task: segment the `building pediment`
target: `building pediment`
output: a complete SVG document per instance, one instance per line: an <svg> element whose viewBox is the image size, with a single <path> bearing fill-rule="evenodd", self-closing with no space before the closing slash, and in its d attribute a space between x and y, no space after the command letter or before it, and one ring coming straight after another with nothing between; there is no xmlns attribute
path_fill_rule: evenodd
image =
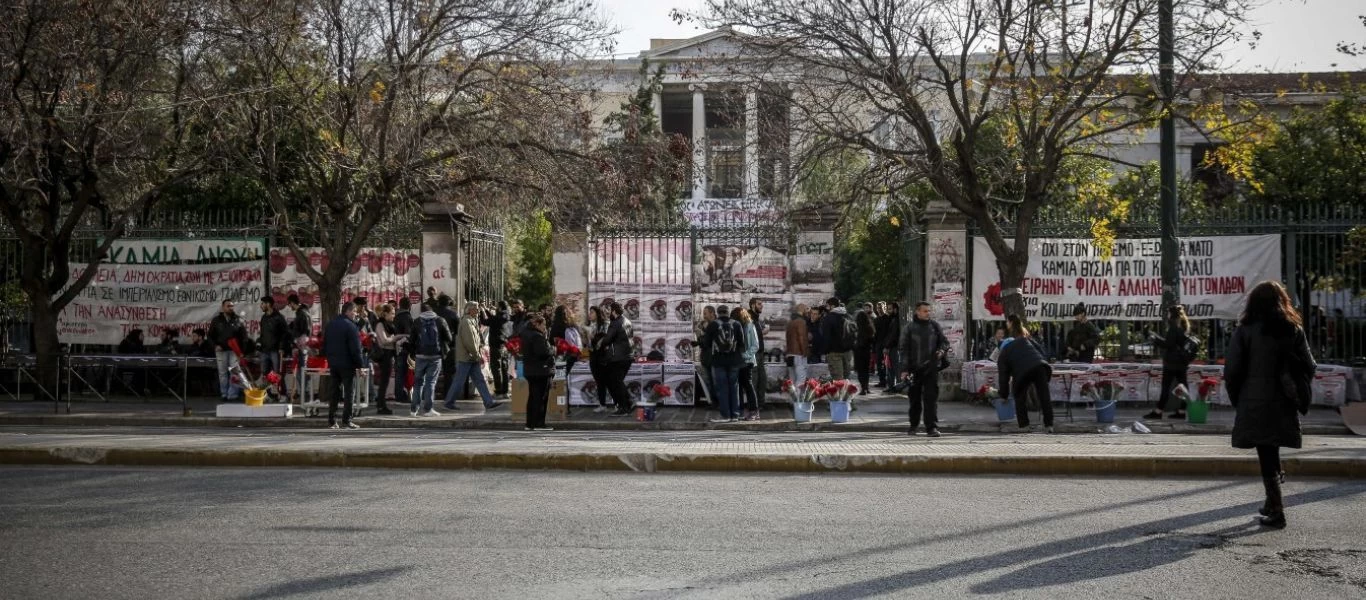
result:
<svg viewBox="0 0 1366 600"><path fill-rule="evenodd" d="M656 40L651 49L641 52L639 57L653 60L659 60L734 57L738 56L743 50L739 34L729 29L719 29L691 38L676 40Z"/></svg>

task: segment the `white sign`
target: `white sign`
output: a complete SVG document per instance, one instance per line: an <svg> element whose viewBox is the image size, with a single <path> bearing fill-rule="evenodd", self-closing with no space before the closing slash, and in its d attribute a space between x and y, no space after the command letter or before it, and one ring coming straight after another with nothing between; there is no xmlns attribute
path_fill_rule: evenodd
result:
<svg viewBox="0 0 1366 600"><path fill-rule="evenodd" d="M184 262L202 263L207 262L238 262L264 259L264 240L257 239L181 239L175 240L129 239L116 240L111 246L105 262L119 264L176 264Z"/></svg>
<svg viewBox="0 0 1366 600"><path fill-rule="evenodd" d="M1103 258L1090 239L1047 238L1030 240L1028 265L1022 286L1028 320L1055 321L1071 319L1075 305L1085 303L1091 318L1111 320L1161 320L1161 243L1157 238L1115 240L1110 258ZM1260 281L1281 279L1281 253L1279 235L1190 237L1180 239L1181 300L1192 319L1236 319L1241 312L1248 292ZM972 316L977 319L1003 319L998 269L984 237L973 240Z"/></svg>
<svg viewBox="0 0 1366 600"><path fill-rule="evenodd" d="M259 301L264 293L264 264L258 261L206 265L179 265L101 264L91 283L60 313L58 327L59 337L63 343L84 344L117 344L134 328L143 330L145 344L154 345L164 329L172 329L186 340L194 328L207 328L223 300L233 300L237 313L243 317L253 338L259 327ZM78 279L88 266L84 264L71 264L71 280Z"/></svg>

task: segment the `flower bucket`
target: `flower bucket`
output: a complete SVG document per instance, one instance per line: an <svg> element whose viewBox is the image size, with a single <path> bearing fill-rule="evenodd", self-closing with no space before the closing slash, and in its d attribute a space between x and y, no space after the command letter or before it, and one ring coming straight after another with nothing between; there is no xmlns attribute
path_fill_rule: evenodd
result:
<svg viewBox="0 0 1366 600"><path fill-rule="evenodd" d="M847 401L830 401L831 423L839 424L840 423L847 423L849 418L851 403Z"/></svg>
<svg viewBox="0 0 1366 600"><path fill-rule="evenodd" d="M520 379L525 378L524 371L524 363L520 360L515 360L515 372L516 378Z"/></svg>
<svg viewBox="0 0 1366 600"><path fill-rule="evenodd" d="M997 398L992 401L996 411L999 422L1011 422L1016 420L1016 414L1014 402L1006 398Z"/></svg>
<svg viewBox="0 0 1366 600"><path fill-rule="evenodd" d="M1187 422L1193 424L1206 424L1210 406L1209 402L1201 400L1190 400L1187 404Z"/></svg>
<svg viewBox="0 0 1366 600"><path fill-rule="evenodd" d="M1117 407L1117 400L1103 400L1097 401L1095 407L1097 423L1114 423Z"/></svg>
<svg viewBox="0 0 1366 600"><path fill-rule="evenodd" d="M636 409L635 417L638 422L652 422L656 420L657 414L657 408L653 406L638 405Z"/></svg>
<svg viewBox="0 0 1366 600"><path fill-rule="evenodd" d="M793 406L795 423L806 423L811 421L814 406L814 402L796 402Z"/></svg>
<svg viewBox="0 0 1366 600"><path fill-rule="evenodd" d="M266 394L266 390L262 388L252 388L244 390L245 399L244 402L246 406L263 406Z"/></svg>

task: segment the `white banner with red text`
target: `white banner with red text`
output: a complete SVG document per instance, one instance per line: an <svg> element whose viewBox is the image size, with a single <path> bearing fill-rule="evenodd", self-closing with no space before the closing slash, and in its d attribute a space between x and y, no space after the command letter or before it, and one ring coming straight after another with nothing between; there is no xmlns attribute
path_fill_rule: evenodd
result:
<svg viewBox="0 0 1366 600"><path fill-rule="evenodd" d="M1028 265L1021 289L1029 321L1058 321L1072 319L1074 306L1084 302L1091 318L1110 320L1161 320L1161 246L1159 238L1116 239L1107 259L1090 239L1041 238L1030 241ZM1249 291L1260 281L1281 279L1281 248L1279 235L1188 237L1180 239L1181 300L1191 319L1237 319ZM973 239L972 317L976 319L997 320L1004 318L999 271L985 238Z"/></svg>

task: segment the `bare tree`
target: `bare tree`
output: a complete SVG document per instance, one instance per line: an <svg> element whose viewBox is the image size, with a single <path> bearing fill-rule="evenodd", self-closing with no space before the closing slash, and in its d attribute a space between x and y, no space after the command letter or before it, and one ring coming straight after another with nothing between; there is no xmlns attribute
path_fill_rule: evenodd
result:
<svg viewBox="0 0 1366 600"><path fill-rule="evenodd" d="M793 99L797 137L796 178L824 157L853 148L869 158L857 182L891 197L914 181L925 181L944 202L977 222L995 257L1004 289L1019 289L1024 275L1031 229L1041 208L1067 194L1069 160L1109 158L1102 146L1127 131L1152 126L1163 111L1180 107L1155 91L1159 0L707 0L699 13L678 15L712 27L729 26L744 34L749 63L744 70L784 84ZM1247 6L1245 0L1198 0L1176 3L1178 74L1206 71L1219 60L1218 50L1238 36ZM1025 314L1021 295L1003 297L1007 313Z"/></svg>
<svg viewBox="0 0 1366 600"><path fill-rule="evenodd" d="M0 212L24 248L19 277L32 317L35 347L43 380L54 383L60 344L57 324L60 313L92 279L108 248L122 236L132 217L153 204L164 191L200 171L200 154L192 146L206 137L189 133L193 127L208 131L198 113L203 91L195 74L201 47L194 42L194 2L178 0L33 0L8 3L9 13L0 23L0 71L7 88L0 97ZM73 236L84 228L95 228L103 241L85 262L90 266L73 280L70 267Z"/></svg>
<svg viewBox="0 0 1366 600"><path fill-rule="evenodd" d="M387 218L418 211L422 202L463 200L477 210L487 208L509 213L555 199L564 178L564 157L580 157L588 121L580 105L583 92L566 86L565 65L602 45L608 33L587 0L295 0L267 3L244 0L225 0L214 24L225 44L224 79L265 92L237 95L231 120L242 136L227 145L231 164L258 179L277 218L278 234L319 289L325 318L335 315L342 300L340 281L375 227ZM319 269L309 265L300 247L321 244L330 260Z"/></svg>

